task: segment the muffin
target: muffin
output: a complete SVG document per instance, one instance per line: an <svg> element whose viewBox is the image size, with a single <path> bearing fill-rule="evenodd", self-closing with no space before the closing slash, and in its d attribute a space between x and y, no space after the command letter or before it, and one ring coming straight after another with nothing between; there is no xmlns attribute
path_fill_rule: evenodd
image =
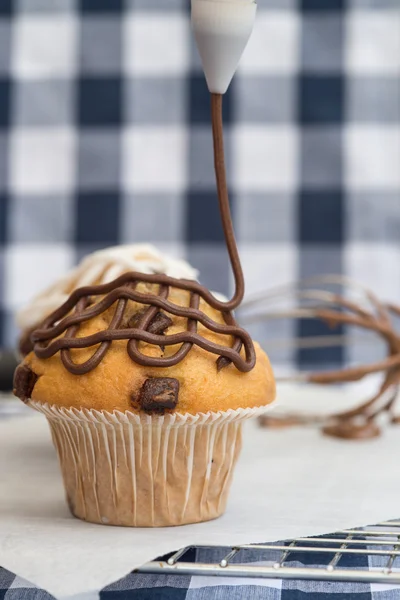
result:
<svg viewBox="0 0 400 600"><path fill-rule="evenodd" d="M137 271L148 274L163 273L172 277L195 280L198 274L197 270L191 267L186 261L174 258L161 252L150 244L131 244L107 248L90 254L83 259L79 265L42 292L20 310L16 316L16 320L21 332L19 347L20 353L24 356L32 350L30 336L34 328L38 326L44 319L66 301L72 292L76 289L86 285L107 283L115 279L124 273L131 271Z"/></svg>
<svg viewBox="0 0 400 600"><path fill-rule="evenodd" d="M230 312L219 309L224 304L194 281L136 273L126 274L110 283L77 289L32 335L33 348L16 371L14 385L16 395L48 418L61 467L69 508L75 516L90 522L114 525L147 527L181 525L214 519L224 513L233 472L241 447L241 430L244 419L261 413L275 398L275 381L267 356L236 323Z"/></svg>

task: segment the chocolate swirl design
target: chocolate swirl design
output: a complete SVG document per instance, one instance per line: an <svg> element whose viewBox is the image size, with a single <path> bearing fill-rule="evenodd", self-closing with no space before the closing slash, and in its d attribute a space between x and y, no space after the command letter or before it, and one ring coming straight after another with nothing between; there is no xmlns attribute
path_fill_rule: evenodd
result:
<svg viewBox="0 0 400 600"><path fill-rule="evenodd" d="M211 100L215 168L219 205L226 243L235 279L235 293L231 300L224 302L214 297L208 289L194 281L173 278L162 274L127 273L111 283L81 288L74 291L66 302L46 319L40 328L34 331L31 336L35 354L40 358L48 358L59 352L65 368L73 374L80 375L87 373L97 367L105 357L113 341L128 340L127 351L133 361L143 366L169 367L177 364L186 357L194 345L218 356L217 365L218 371L232 363L239 371L248 372L254 367L256 360L255 349L250 335L236 323L232 311L240 305L244 295L244 278L234 233L229 204L224 153L222 107L222 95L212 93ZM186 331L171 335L161 335L148 331L160 308L167 314L185 318L187 322ZM81 324L102 314L115 304L116 308L108 328L87 337L78 337L79 329ZM143 354L139 348L139 341L159 347L181 344L173 356L153 357ZM121 328L129 300L142 304L146 308L134 327ZM198 333L199 322L210 331L235 338L232 346L218 344L205 338ZM171 286L189 292L190 300L188 307L177 305L168 299ZM217 323L199 309L201 298L215 309L221 311L225 324ZM71 356L71 349L89 348L99 346L85 363L75 363ZM158 293L144 293L136 290L139 283L158 285ZM93 305L93 297L103 297ZM245 356L240 353L243 347Z"/></svg>

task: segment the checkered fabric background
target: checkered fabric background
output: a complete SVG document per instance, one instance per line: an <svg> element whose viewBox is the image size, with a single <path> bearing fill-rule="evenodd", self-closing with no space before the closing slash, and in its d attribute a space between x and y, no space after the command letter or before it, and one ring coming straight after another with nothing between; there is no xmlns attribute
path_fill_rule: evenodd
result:
<svg viewBox="0 0 400 600"><path fill-rule="evenodd" d="M308 581L272 579L219 577L176 575L156 575L132 573L127 576L105 588L98 593L90 593L68 598L70 600L302 600L337 600L345 598L349 600L398 600L400 596L400 587L392 584ZM54 600L52 596L45 591L37 588L31 583L5 570L0 568L0 598L6 600L21 600L25 598L36 600ZM387 556L367 556L345 554L340 561L340 568L367 570L382 570L388 560ZM299 567L319 567L328 565L333 556L323 553L307 554L300 552L291 552L284 566ZM196 562L217 563L230 549L222 548L213 548L191 549L184 557L185 562ZM231 561L233 563L245 561L253 566L271 565L282 553L269 553L268 560L262 560L260 551L246 551L246 554L240 554ZM369 550L388 550L383 546L368 546ZM368 547L359 546L363 551Z"/></svg>
<svg viewBox="0 0 400 600"><path fill-rule="evenodd" d="M189 25L189 0L0 0L0 339L3 346L13 346L16 336L12 312L91 250L120 242L154 242L167 252L183 256L201 270L204 284L228 294L231 283L214 189L208 95ZM400 0L260 0L256 27L224 106L232 204L249 293L315 273L342 272L374 287L382 296L400 302ZM294 324L283 324L286 333L293 334ZM341 360L339 348L329 358ZM277 360L294 358L284 352Z"/></svg>

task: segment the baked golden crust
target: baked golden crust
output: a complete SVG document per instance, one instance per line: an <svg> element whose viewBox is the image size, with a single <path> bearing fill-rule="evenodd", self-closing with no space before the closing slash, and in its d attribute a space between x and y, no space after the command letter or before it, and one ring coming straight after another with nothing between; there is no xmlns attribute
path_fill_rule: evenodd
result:
<svg viewBox="0 0 400 600"><path fill-rule="evenodd" d="M138 400L142 387L148 378L173 378L179 381L179 395L176 411L182 413L192 413L255 407L271 403L275 397L275 381L268 358L259 345L255 344L257 359L256 367L247 373L239 372L233 364L218 371L216 365L216 356L194 345L185 359L175 366L164 368L142 366L132 361L128 354L126 341L114 341L105 357L95 369L84 375L73 375L63 367L59 352L49 359L40 359L33 353L28 354L24 362L38 377L32 392L32 400L68 408L83 408L110 411L140 411ZM108 311L88 321L81 328L79 336L90 335L106 328L109 324L113 310L113 306ZM161 348L140 343L141 352L153 356L169 356L178 350L176 346ZM233 344L231 337L214 333L199 324L199 333L210 340L227 345ZM170 300L181 305L188 305L188 292L171 288ZM85 362L93 353L95 348L75 350L70 352L75 362ZM223 323L223 315L201 300L200 308L215 321ZM186 321L179 317L172 317L172 324L168 329L168 335L183 331L186 327ZM127 313L128 320L144 306L131 301Z"/></svg>

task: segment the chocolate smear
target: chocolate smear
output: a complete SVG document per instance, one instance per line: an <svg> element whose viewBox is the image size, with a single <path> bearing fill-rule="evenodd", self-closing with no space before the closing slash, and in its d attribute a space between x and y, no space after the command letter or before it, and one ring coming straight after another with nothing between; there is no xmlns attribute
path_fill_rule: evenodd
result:
<svg viewBox="0 0 400 600"><path fill-rule="evenodd" d="M27 365L21 364L16 368L14 375L14 380L13 391L14 395L21 399L25 403L30 399L34 387L37 381L38 377Z"/></svg>
<svg viewBox="0 0 400 600"><path fill-rule="evenodd" d="M164 414L165 410L175 409L178 402L179 388L179 381L174 378L150 378L146 380L141 389L139 397L139 402L141 409L148 413L153 413Z"/></svg>
<svg viewBox="0 0 400 600"><path fill-rule="evenodd" d="M273 417L268 415L264 415L259 418L259 422L262 427L266 427L274 429L281 429L298 426L300 425L304 425L305 421L299 417L295 416L291 416Z"/></svg>
<svg viewBox="0 0 400 600"><path fill-rule="evenodd" d="M370 420L361 423L357 423L350 420L342 419L323 428L323 433L329 436L349 440L363 440L372 439L380 436L381 432L380 428L374 421Z"/></svg>

